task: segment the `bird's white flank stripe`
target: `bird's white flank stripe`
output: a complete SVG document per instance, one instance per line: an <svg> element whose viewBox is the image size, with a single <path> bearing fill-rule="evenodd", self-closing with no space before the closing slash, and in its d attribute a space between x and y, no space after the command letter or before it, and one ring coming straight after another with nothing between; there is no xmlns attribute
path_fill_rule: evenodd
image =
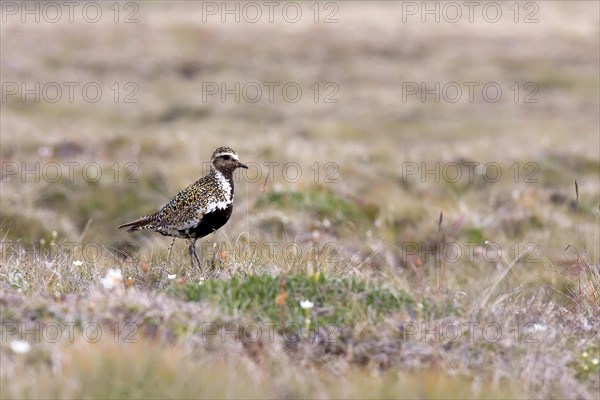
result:
<svg viewBox="0 0 600 400"><path fill-rule="evenodd" d="M220 200L214 201L207 204L205 213L210 213L218 209L224 209L228 207L233 201L232 190L231 185L221 172L217 171L215 173L220 190L225 194L225 200Z"/></svg>

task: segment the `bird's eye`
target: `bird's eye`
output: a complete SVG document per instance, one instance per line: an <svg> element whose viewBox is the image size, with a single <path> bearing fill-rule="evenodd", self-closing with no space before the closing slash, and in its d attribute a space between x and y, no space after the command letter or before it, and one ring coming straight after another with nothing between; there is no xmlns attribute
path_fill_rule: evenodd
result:
<svg viewBox="0 0 600 400"><path fill-rule="evenodd" d="M228 155L225 155L221 157L225 160L229 160L232 158Z"/></svg>

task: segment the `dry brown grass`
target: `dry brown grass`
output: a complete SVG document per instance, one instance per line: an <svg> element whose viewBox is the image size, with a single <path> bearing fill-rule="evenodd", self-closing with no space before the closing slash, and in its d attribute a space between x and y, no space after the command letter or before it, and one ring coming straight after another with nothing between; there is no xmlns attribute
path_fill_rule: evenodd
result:
<svg viewBox="0 0 600 400"><path fill-rule="evenodd" d="M2 83L97 82L104 91L101 102L88 103L78 94L74 102L21 101L18 95L3 101L0 121L2 170L0 214L0 299L3 329L0 369L1 397L363 397L594 398L600 387L598 371L600 316L599 219L598 3L591 2L539 2L538 24L515 24L506 3L501 23L421 23L418 17L402 23L402 3L339 2L338 24L314 24L309 17L298 23L220 23L217 16L203 24L200 3L141 3L137 24L116 24L107 18L98 23L23 23L12 17L2 25ZM214 241L218 246L209 284L199 288L200 272L190 269L184 244L178 242L167 259L169 240L149 233L130 235L115 232L116 225L154 210L199 176L213 149L222 144L236 148L244 161L259 163L260 179L238 179L233 218L219 233L203 240L205 263L212 263ZM257 343L234 340L203 342L202 322L229 327L269 320L278 293L288 295L284 316L304 326L297 302L314 287L324 290L312 314L313 324L338 314L355 323L338 326L335 345L322 340L323 331L285 341L282 332ZM203 83L268 82L298 82L304 92L300 102L202 101ZM501 101L422 102L415 96L403 102L402 87L406 82L497 82L505 92ZM487 182L478 167L473 181L450 182L409 173L407 166L459 165L497 163L504 174L498 182ZM53 343L39 339L28 354L16 354L9 345L27 327L42 332L50 323L77 323L78 340ZM81 339L82 325L94 322L106 329L134 322L140 343L127 343L111 334L94 344ZM21 175L23 164L63 165L63 179L57 182ZM448 323L501 330L499 340L490 340L481 328L455 342L447 340ZM511 84L536 83L538 104L514 103ZM99 283L109 268L120 268L130 287L108 292ZM109 86L118 81L123 98L127 81L139 86L138 103L114 102ZM323 97L327 81L338 85L337 103L314 102L309 86L319 81ZM267 178L268 162L298 163L303 174L297 182L286 180L280 165ZM97 183L84 178L84 165L99 163L103 176ZM264 276L288 276L288 286L280 293ZM402 304L385 293L405 293L412 301ZM78 163L71 181L64 163ZM379 304L366 307L366 295ZM457 247L463 257L452 259Z"/></svg>

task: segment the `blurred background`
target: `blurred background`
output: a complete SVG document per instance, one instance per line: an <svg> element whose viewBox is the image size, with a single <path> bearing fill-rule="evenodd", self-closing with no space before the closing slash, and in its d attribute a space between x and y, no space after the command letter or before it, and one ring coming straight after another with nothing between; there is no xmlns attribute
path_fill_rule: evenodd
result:
<svg viewBox="0 0 600 400"><path fill-rule="evenodd" d="M2 9L2 230L6 238L31 244L56 236L65 241L95 242L138 252L165 247L169 240L153 235L117 233L116 225L158 209L170 197L205 173L212 150L221 145L233 146L253 168L237 177L236 211L222 235L232 242L243 231L250 240L335 241L352 255L383 242L395 266L402 264L402 242L426 243L438 227L440 210L456 236L477 241L536 242L555 260L566 245L593 233L598 201L599 147L598 122L598 4L594 2L537 2L467 6L454 3L380 2L263 3L165 2L63 5L3 2ZM578 180L579 200L575 198L574 180Z"/></svg>
<svg viewBox="0 0 600 400"><path fill-rule="evenodd" d="M534 397L597 398L600 274L598 270L600 181L599 88L600 5L590 1L460 2L198 2L194 1L104 2L1 2L0 206L0 321L31 332L64 322L104 327L104 341L76 340L21 342L18 330L3 331L0 393L5 397L272 397ZM208 172L211 153L219 146L232 146L250 169L236 172L234 212L228 224L196 245L212 268L210 277L190 268L184 240L177 240L168 260L170 239L151 232L123 233L116 226L157 210L178 192ZM436 340L445 322L501 328L501 337L491 341L484 333L450 342ZM243 341L246 327L259 322L280 323L277 332L265 340ZM208 342L200 327L208 321L226 332L225 340ZM431 335L406 337L407 327L424 327ZM285 338L284 320L303 328ZM334 327L333 337L318 327ZM132 332L139 343L126 342Z"/></svg>

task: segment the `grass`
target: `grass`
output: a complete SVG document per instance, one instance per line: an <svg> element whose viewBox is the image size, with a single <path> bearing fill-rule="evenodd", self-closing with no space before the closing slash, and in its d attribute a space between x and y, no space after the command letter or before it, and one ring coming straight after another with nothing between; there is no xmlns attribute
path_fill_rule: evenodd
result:
<svg viewBox="0 0 600 400"><path fill-rule="evenodd" d="M378 207L374 204L360 204L355 200L350 200L322 188L318 187L312 190L310 188L304 192L295 191L275 192L267 193L264 198L260 198L256 204L257 208L266 208L305 210L313 213L316 218L329 220L338 225L351 220L354 224L365 223L371 224L376 218L378 214Z"/></svg>
<svg viewBox="0 0 600 400"><path fill-rule="evenodd" d="M255 398L596 398L600 387L598 371L600 317L598 108L597 3L542 2L537 24L515 24L509 16L498 23L422 24L419 18L403 23L400 3L339 3L339 23L221 23L219 17L203 23L199 4L140 3L139 24L21 23L17 17L2 25L2 82L98 82L105 95L96 103L85 102L77 92L75 101L37 102L14 95L2 104L0 228L0 398ZM205 274L190 267L185 241L175 241L150 232L122 233L115 227L154 210L201 175L213 149L223 144L238 150L241 160L259 167L256 176L237 171L234 215L225 227L199 242ZM401 89L406 82L473 82L498 82L505 93L499 103L484 102L478 92L474 102L420 101L420 93L404 102ZM203 100L203 83L296 82L304 89L301 101L221 101L219 96ZM536 103L514 102L513 83L537 83ZM127 82L136 83L138 103L115 102L110 87L117 81L123 96ZM120 269L123 279L110 289L101 284L109 269ZM324 103L325 83L335 82L337 103ZM55 164L63 166L61 179L49 180L41 172ZM486 163L493 163L503 172L497 181L484 175ZM88 179L86 167L100 164L102 179ZM31 169L40 164L40 174L22 174L22 161ZM454 180L448 166L462 167L462 178ZM319 82L321 99L314 100L314 82ZM299 305L305 299L315 303L308 311ZM479 163L469 180L468 163Z"/></svg>
<svg viewBox="0 0 600 400"><path fill-rule="evenodd" d="M73 344L70 351L62 357L61 378L72 380L75 384L65 385L45 368L34 369L28 374L40 385L24 387L20 381L12 385L2 385L2 398L18 397L24 394L32 398L51 396L61 398L120 398L175 397L179 398L216 397L224 396L229 398L250 397L286 397L299 398L308 396L362 398L366 397L393 398L401 390L406 398L425 396L429 398L445 398L447 393L470 394L469 380L465 378L449 378L439 372L405 373L398 375L390 373L366 375L361 370L351 369L345 374L344 386L340 387L339 376L327 372L319 374L308 372L306 382L293 379L298 370L298 366L282 364L281 359L267 365L271 378L256 377L256 370L241 357L234 355L224 359L214 354L198 354L191 360L182 346L157 346L151 343L121 344L104 341L95 345L79 342ZM475 398L484 399L519 394L514 388L502 388L488 380L477 383ZM15 369L21 366L21 361L10 362ZM123 359L136 360L136 363L124 363ZM226 369L229 374L221 374Z"/></svg>
<svg viewBox="0 0 600 400"><path fill-rule="evenodd" d="M303 322L304 313L300 306L300 300L311 299L316 305L314 322L317 326L321 324L334 324L339 326L354 325L360 322L374 324L383 318L408 307L413 308L412 299L402 291L386 289L376 285L370 288L368 283L360 279L327 277L323 274L313 274L313 276L304 275L272 276L263 275L240 278L234 277L227 281L215 280L200 283L190 282L172 287L172 292L189 301L209 301L217 304L227 313L245 315L256 321L278 322L282 312L286 321ZM280 293L285 293L286 300L284 304L279 305L274 301Z"/></svg>

